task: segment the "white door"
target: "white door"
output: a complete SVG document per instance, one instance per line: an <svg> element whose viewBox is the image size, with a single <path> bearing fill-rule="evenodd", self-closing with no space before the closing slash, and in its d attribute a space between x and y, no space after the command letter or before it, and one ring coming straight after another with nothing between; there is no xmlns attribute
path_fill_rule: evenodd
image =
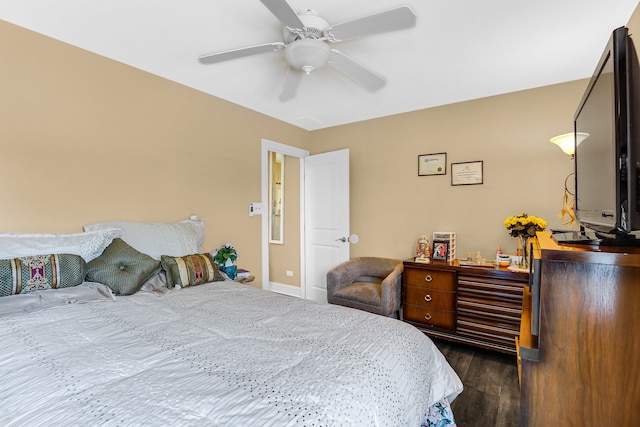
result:
<svg viewBox="0 0 640 427"><path fill-rule="evenodd" d="M350 253L349 236L350 232L349 217L349 149L342 150L305 157L304 162L305 174L304 183L305 281L305 299L327 302L326 283L326 273L332 268L349 259Z"/></svg>

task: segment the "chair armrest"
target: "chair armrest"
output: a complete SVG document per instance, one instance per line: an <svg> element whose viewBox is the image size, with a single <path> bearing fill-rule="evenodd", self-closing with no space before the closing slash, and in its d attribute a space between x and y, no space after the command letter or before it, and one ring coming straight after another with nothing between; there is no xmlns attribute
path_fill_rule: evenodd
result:
<svg viewBox="0 0 640 427"><path fill-rule="evenodd" d="M401 290L402 274L405 266L400 262L394 269L382 282L382 296L383 306L399 307L401 296Z"/></svg>
<svg viewBox="0 0 640 427"><path fill-rule="evenodd" d="M404 267L403 263L399 263L389 275L387 275L383 281L383 283L388 282L392 282L401 280L401 276L403 272L404 268Z"/></svg>

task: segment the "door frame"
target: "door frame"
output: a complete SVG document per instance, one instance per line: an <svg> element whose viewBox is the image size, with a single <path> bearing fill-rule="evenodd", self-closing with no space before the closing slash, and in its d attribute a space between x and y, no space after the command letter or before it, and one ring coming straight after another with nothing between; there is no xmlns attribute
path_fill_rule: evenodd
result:
<svg viewBox="0 0 640 427"><path fill-rule="evenodd" d="M271 290L271 284L269 274L269 237L268 212L269 198L268 200L269 163L268 152L276 152L301 159L300 164L300 258L300 297L305 299L305 274L306 276L304 245L304 228L305 224L304 220L305 210L304 211L305 199L304 180L305 170L303 158L309 156L310 152L302 149L268 140L263 138L261 142L261 202L262 208L261 229L262 243L261 247L262 257L262 289Z"/></svg>

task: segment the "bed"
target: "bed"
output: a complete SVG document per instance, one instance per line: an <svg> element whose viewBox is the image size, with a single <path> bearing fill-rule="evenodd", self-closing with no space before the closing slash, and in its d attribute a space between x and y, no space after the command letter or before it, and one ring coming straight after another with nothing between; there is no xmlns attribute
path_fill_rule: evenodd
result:
<svg viewBox="0 0 640 427"><path fill-rule="evenodd" d="M179 252L191 252L194 247L185 247L171 255L167 247L158 251L160 270L135 278L141 286L127 295L121 288L96 281L87 281L86 271L81 283L73 286L37 289L0 297L0 409L0 425L154 425L369 426L455 426L449 403L463 390L460 380L433 343L414 327L402 322L353 309L308 301L278 294L231 281L213 271L210 276L200 271L196 285L178 274L176 265L163 258L189 258ZM118 240L137 243L135 237L119 228L105 228L111 233L103 243L89 245L94 253L86 254L88 272ZM7 245L0 234L0 280L6 280L1 265L23 258L7 258L8 252L25 257L12 241ZM42 253L54 251L60 236L52 236L54 246L41 248Z"/></svg>

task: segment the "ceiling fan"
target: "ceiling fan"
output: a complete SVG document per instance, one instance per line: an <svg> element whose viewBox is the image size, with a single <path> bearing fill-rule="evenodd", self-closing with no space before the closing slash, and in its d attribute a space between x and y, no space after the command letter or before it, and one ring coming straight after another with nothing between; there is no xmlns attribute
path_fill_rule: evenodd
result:
<svg viewBox="0 0 640 427"><path fill-rule="evenodd" d="M374 92L386 84L384 78L338 50L331 48L329 43L335 43L360 37L415 27L416 16L409 6L402 6L332 25L317 15L314 10L308 9L296 13L285 0L260 0L283 25L283 42L274 42L208 54L198 58L201 64L211 64L261 53L284 51L288 67L280 96L282 102L294 97L302 75L308 75L327 64L344 74L367 89Z"/></svg>

